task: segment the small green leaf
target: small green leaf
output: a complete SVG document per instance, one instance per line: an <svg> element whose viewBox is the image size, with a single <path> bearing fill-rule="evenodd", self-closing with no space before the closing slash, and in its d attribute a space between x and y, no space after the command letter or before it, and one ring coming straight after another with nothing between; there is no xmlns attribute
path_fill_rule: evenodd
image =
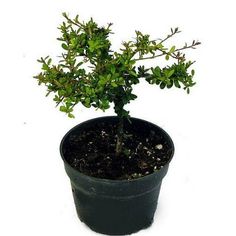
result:
<svg viewBox="0 0 236 236"><path fill-rule="evenodd" d="M67 112L67 108L64 106L60 106L60 111L63 112Z"/></svg>
<svg viewBox="0 0 236 236"><path fill-rule="evenodd" d="M85 89L86 94L90 95L91 94L91 90L90 87L86 86Z"/></svg>
<svg viewBox="0 0 236 236"><path fill-rule="evenodd" d="M117 84L120 85L125 85L125 81L123 77L119 77L117 81Z"/></svg>
<svg viewBox="0 0 236 236"><path fill-rule="evenodd" d="M118 87L118 86L115 82L111 82L111 86L114 87Z"/></svg>
<svg viewBox="0 0 236 236"><path fill-rule="evenodd" d="M62 85L59 81L55 80L54 79L54 83L59 87L63 86Z"/></svg>
<svg viewBox="0 0 236 236"><path fill-rule="evenodd" d="M165 59L168 60L169 60L169 56L170 55L166 54Z"/></svg>
<svg viewBox="0 0 236 236"><path fill-rule="evenodd" d="M84 106L88 108L91 107L90 102L90 98L88 97L85 99Z"/></svg>
<svg viewBox="0 0 236 236"><path fill-rule="evenodd" d="M61 44L63 45L61 45L63 49L68 50L68 46L64 43Z"/></svg>
<svg viewBox="0 0 236 236"><path fill-rule="evenodd" d="M133 77L138 77L138 76L134 71L130 71L129 74L135 76Z"/></svg>
<svg viewBox="0 0 236 236"><path fill-rule="evenodd" d="M62 16L67 18L68 17L66 12L64 12L63 11Z"/></svg>
<svg viewBox="0 0 236 236"><path fill-rule="evenodd" d="M174 83L175 87L180 88L181 88L181 87L178 80L174 80Z"/></svg>
<svg viewBox="0 0 236 236"><path fill-rule="evenodd" d="M115 66L113 65L111 65L111 69L110 69L112 74L116 73L115 72Z"/></svg>
<svg viewBox="0 0 236 236"><path fill-rule="evenodd" d="M62 90L58 90L58 95L61 97L65 95L66 93L66 91Z"/></svg>
<svg viewBox="0 0 236 236"><path fill-rule="evenodd" d="M101 100L101 109L104 110L109 108L110 106L109 105L109 101L104 99L105 100Z"/></svg>
<svg viewBox="0 0 236 236"><path fill-rule="evenodd" d="M169 78L174 74L175 70L174 69L169 71L168 70L167 77Z"/></svg>
<svg viewBox="0 0 236 236"><path fill-rule="evenodd" d="M153 74L158 77L161 77L161 68L158 66L153 69L152 70Z"/></svg>
<svg viewBox="0 0 236 236"><path fill-rule="evenodd" d="M55 95L53 100L57 102L61 101L60 100L59 96L57 95Z"/></svg>
<svg viewBox="0 0 236 236"><path fill-rule="evenodd" d="M42 66L42 70L43 70L47 71L49 68L49 66L48 65L44 63Z"/></svg>
<svg viewBox="0 0 236 236"><path fill-rule="evenodd" d="M84 63L82 62L80 62L75 66L79 67Z"/></svg>
<svg viewBox="0 0 236 236"><path fill-rule="evenodd" d="M172 87L173 85L173 80L169 80L171 81L168 81L167 86L168 89Z"/></svg>
<svg viewBox="0 0 236 236"><path fill-rule="evenodd" d="M174 52L176 47L174 46L173 45L169 51L170 54Z"/></svg>
<svg viewBox="0 0 236 236"><path fill-rule="evenodd" d="M164 89L166 85L163 81L160 85L160 88L163 89Z"/></svg>
<svg viewBox="0 0 236 236"><path fill-rule="evenodd" d="M63 84L68 80L64 77L62 77L59 79L59 83Z"/></svg>
<svg viewBox="0 0 236 236"><path fill-rule="evenodd" d="M70 118L75 118L75 116L71 113L69 113L68 116Z"/></svg>
<svg viewBox="0 0 236 236"><path fill-rule="evenodd" d="M130 94L130 99L133 100L137 98L138 97L134 94Z"/></svg>

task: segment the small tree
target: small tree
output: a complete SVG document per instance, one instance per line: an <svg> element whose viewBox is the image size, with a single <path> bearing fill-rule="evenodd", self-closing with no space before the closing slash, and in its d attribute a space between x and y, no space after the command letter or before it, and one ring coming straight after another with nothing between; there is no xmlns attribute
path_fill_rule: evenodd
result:
<svg viewBox="0 0 236 236"><path fill-rule="evenodd" d="M183 51L190 48L193 49L201 42L195 41L178 48L175 46L167 47L163 44L172 37L180 32L178 28L173 29L164 39L151 40L149 35L136 31L136 35L134 40L123 42L122 47L118 52L111 51L111 43L108 38L111 33L111 23L104 27L100 27L92 18L87 22L80 22L78 15L73 19L69 18L67 14L63 13L65 20L59 28L62 36L58 38L64 51L61 55L61 59L57 65L52 64L52 60L49 56L38 60L42 65L42 72L35 77L40 84L45 84L48 90L47 96L52 92L55 93L54 100L60 107L60 111L67 113L70 118L75 117L72 113L75 105L81 103L88 108L92 106L104 111L110 107L110 103L114 105L114 110L119 118L119 122L117 130L117 134L116 155L119 156L122 150L123 128L124 119L129 119L129 112L123 108L124 106L138 97L133 92L133 86L139 83L143 77L148 83L158 85L161 89L175 87L184 89L189 93L190 89L195 83L192 79L194 75L194 69L189 72L189 68L194 62L186 60L185 55ZM158 66L154 67L136 66L139 61L155 59L163 56L166 60L173 59L176 61L172 64L162 68Z"/></svg>

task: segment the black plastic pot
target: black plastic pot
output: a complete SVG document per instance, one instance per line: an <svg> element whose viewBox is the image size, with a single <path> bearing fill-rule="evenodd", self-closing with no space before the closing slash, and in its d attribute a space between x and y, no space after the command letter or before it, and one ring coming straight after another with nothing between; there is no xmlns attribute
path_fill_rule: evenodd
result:
<svg viewBox="0 0 236 236"><path fill-rule="evenodd" d="M84 122L76 126L67 133L62 140L60 148L60 152L65 165L65 169L71 181L73 194L78 216L79 216L80 220L89 226L93 230L100 233L112 235L121 235L130 234L147 227L151 225L153 221L154 214L156 210L160 189L163 177L166 175L170 161L174 153L174 146L172 141L168 134L161 128L149 122L139 119L131 118L132 124L124 124L127 125L131 125L142 132L149 132L152 130L162 135L172 148L172 151L169 162L161 169L147 176L132 180L112 180L96 178L84 175L70 166L64 156L63 147L71 135L93 127L98 122L117 123L117 117L101 117Z"/></svg>

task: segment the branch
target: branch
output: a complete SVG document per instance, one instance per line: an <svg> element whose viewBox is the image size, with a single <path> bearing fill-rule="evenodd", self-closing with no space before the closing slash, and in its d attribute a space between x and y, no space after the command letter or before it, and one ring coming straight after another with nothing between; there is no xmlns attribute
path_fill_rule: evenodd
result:
<svg viewBox="0 0 236 236"><path fill-rule="evenodd" d="M65 12L61 15L63 15L65 17L68 22L79 27L80 27L84 28L85 26L85 25L78 21L78 14L75 19L76 20L71 20Z"/></svg>
<svg viewBox="0 0 236 236"><path fill-rule="evenodd" d="M142 57L135 59L134 60L134 61L138 61L145 60L152 59L163 56L164 55L166 54L163 53L161 54L160 54L153 56L141 58Z"/></svg>
<svg viewBox="0 0 236 236"><path fill-rule="evenodd" d="M158 43L161 44L176 34L181 32L178 28L178 27L174 29L171 28L171 34L169 35L165 38Z"/></svg>
<svg viewBox="0 0 236 236"><path fill-rule="evenodd" d="M163 53L156 55L148 57L134 59L134 61L138 61L152 59L166 55L168 55L175 59L179 59L179 56L174 54L175 53L169 54L169 53L164 51L160 49L157 49Z"/></svg>
<svg viewBox="0 0 236 236"><path fill-rule="evenodd" d="M176 52L191 48L191 49L195 49L195 45L196 46L201 44L201 42L193 40L193 41L191 45L184 44L186 45L181 48L175 50L174 52Z"/></svg>
<svg viewBox="0 0 236 236"><path fill-rule="evenodd" d="M195 45L196 46L201 44L201 42L193 40L192 44L190 45L184 44L186 45L182 47L174 50L172 53L169 53L165 51L160 48L156 48L163 53L160 54L148 57L141 58L135 59L134 60L136 61L152 59L163 56L164 55L168 55L173 58L178 60L183 59L184 59L184 57L183 53L181 57L180 51L182 51L186 49L195 49ZM167 36L166 40L168 38ZM177 55L176 53L177 51Z"/></svg>

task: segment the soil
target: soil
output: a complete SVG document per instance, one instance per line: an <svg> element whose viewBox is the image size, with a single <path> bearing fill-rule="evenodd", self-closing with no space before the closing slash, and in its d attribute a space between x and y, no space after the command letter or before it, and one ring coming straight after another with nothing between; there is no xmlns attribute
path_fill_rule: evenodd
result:
<svg viewBox="0 0 236 236"><path fill-rule="evenodd" d="M117 126L111 124L99 123L92 129L77 133L71 133L68 138L68 139L63 148L64 157L71 166L86 175L106 179L120 180L127 179L136 179L152 173L162 168L169 160L173 151L169 143L159 134L151 130L144 132L139 132L135 129L129 128L125 128L124 131L123 150L121 155L117 157L115 153Z"/></svg>

